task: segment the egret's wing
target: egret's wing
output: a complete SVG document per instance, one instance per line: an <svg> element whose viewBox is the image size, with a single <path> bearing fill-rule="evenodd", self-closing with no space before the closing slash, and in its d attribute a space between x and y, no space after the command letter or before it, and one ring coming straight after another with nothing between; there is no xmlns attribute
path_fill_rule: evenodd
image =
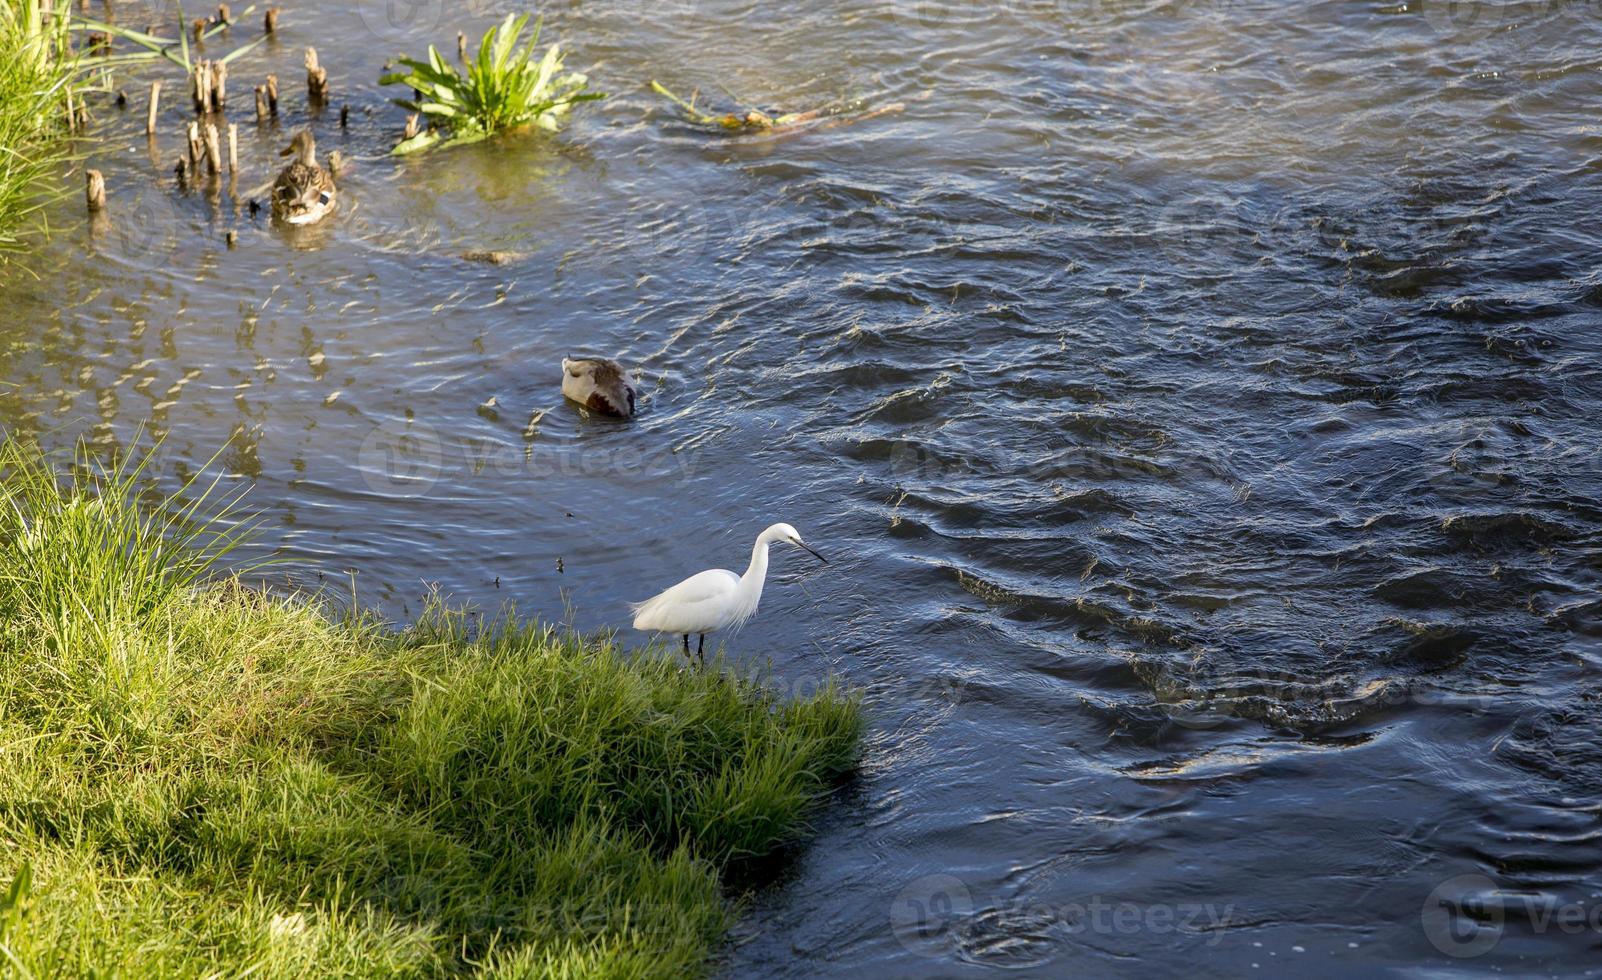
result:
<svg viewBox="0 0 1602 980"><path fill-rule="evenodd" d="M637 629L670 632L694 632L714 628L713 624L718 618L715 614L723 608L737 589L741 580L735 573L722 569L714 569L695 574L652 598L631 606L635 616L633 626Z"/></svg>

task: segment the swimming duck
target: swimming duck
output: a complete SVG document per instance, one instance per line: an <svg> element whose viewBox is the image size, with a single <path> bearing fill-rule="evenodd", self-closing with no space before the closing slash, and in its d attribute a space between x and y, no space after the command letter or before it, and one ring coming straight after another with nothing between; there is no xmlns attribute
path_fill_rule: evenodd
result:
<svg viewBox="0 0 1602 980"><path fill-rule="evenodd" d="M289 224L300 225L315 223L334 211L336 190L331 173L317 164L314 138L309 130L302 130L296 134L291 143L280 155L297 157L277 176L272 188L272 208L274 217Z"/></svg>
<svg viewBox="0 0 1602 980"><path fill-rule="evenodd" d="M597 413L622 418L630 418L635 412L635 388L625 369L615 361L608 359L584 359L572 360L564 358L562 364L564 373L562 386L563 396Z"/></svg>

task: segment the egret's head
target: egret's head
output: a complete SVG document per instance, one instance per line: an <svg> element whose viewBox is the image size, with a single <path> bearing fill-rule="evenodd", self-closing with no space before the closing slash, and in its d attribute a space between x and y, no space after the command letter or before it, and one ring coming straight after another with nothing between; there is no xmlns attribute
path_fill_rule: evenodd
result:
<svg viewBox="0 0 1602 980"><path fill-rule="evenodd" d="M786 523L780 523L772 526L764 533L764 537L773 540L786 542L803 549L827 565L827 560L815 550L804 543L799 533L793 526Z"/></svg>

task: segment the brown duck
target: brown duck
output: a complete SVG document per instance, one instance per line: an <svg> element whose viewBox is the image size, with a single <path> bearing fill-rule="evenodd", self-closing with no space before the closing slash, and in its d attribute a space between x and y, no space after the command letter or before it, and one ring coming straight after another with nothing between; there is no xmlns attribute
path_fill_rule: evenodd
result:
<svg viewBox="0 0 1602 980"><path fill-rule="evenodd" d="M277 176L272 188L272 209L274 217L289 224L298 225L316 223L334 211L336 189L331 173L317 164L315 142L310 130L302 130L296 134L289 146L281 152L281 156L296 156L294 160Z"/></svg>
<svg viewBox="0 0 1602 980"><path fill-rule="evenodd" d="M615 361L608 359L564 359L562 363L564 373L562 390L565 397L599 414L628 419L635 414L636 396L633 384L624 368Z"/></svg>

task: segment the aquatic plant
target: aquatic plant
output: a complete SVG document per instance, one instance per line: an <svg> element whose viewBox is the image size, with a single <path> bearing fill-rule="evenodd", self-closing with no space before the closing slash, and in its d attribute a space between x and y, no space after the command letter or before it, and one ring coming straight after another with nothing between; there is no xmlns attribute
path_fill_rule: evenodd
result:
<svg viewBox="0 0 1602 980"><path fill-rule="evenodd" d="M754 108L721 113L708 113L696 108L694 94L689 100L683 99L655 80L650 80L649 87L656 93L666 98L679 108L687 120L698 125L713 126L728 130L765 130L812 120L820 116L821 112L816 110L798 113L788 113L774 116Z"/></svg>
<svg viewBox="0 0 1602 980"><path fill-rule="evenodd" d="M392 151L399 154L478 141L501 132L532 126L554 132L575 103L605 98L604 93L585 91L589 81L583 73L563 72L563 58L555 42L540 56L535 55L542 24L537 20L528 43L519 50L518 41L530 15L510 16L484 34L475 57L466 60L465 72L446 62L434 45L429 47L426 61L402 59L398 62L407 70L383 75L381 84L407 85L415 91L417 98L395 100L396 104L422 115L432 126L403 141Z"/></svg>
<svg viewBox="0 0 1602 980"><path fill-rule="evenodd" d="M831 685L808 698L786 702L730 669L692 670L663 650L628 655L610 640L432 605L412 627L397 633L373 616L314 597L289 597L217 572L241 538L237 496L198 481L176 495L152 494L144 463L103 463L81 451L64 477L34 449L0 443L0 840L0 973L13 976L691 976L703 974L732 912L719 879L724 868L766 856L803 834L807 815L854 760L861 721L858 700Z"/></svg>

